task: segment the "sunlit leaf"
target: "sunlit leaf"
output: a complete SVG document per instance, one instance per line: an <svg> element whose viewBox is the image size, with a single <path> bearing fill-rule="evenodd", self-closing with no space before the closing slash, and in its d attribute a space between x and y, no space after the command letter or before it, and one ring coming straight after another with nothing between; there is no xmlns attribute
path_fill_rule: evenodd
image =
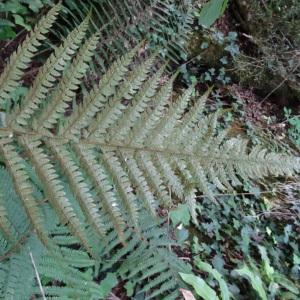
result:
<svg viewBox="0 0 300 300"><path fill-rule="evenodd" d="M192 285L198 295L202 298L206 300L217 300L219 299L214 290L201 278L192 274L179 273L179 274L184 281L189 284Z"/></svg>

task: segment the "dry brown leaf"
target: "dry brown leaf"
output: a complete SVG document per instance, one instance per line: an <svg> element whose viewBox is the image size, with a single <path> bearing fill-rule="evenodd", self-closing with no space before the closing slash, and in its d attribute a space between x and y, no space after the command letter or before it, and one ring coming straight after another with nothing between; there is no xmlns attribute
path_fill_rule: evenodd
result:
<svg viewBox="0 0 300 300"><path fill-rule="evenodd" d="M183 296L185 300L196 300L196 299L192 293L191 291L181 288L182 289L179 289Z"/></svg>

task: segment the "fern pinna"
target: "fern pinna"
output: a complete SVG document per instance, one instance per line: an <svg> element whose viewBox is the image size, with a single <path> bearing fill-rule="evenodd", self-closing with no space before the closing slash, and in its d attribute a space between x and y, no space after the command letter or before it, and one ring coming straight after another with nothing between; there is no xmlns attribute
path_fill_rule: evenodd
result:
<svg viewBox="0 0 300 300"><path fill-rule="evenodd" d="M255 180L271 175L292 175L300 170L300 158L270 152L258 146L249 149L245 140L227 137L226 130L216 132L218 111L205 117L202 113L209 91L194 103L191 99L195 88L190 87L178 97L173 97L172 87L175 75L163 83L164 66L157 70L155 66L155 54L140 63L136 62L141 44L114 62L96 85L90 90L83 89L84 78L100 37L97 32L87 38L88 22L87 18L65 38L61 45L57 47L40 69L35 80L19 104L12 101L12 93L21 83L22 76L56 18L61 5L56 5L39 23L11 58L0 78L0 105L6 112L5 124L0 130L0 158L8 173L18 197L18 202L10 203L5 196L5 186L1 186L0 220L2 260L13 264L12 258L19 252L23 255L25 246L35 237L54 255L64 255L59 240L52 230L54 224L59 224L65 238L64 243L68 243L68 236L91 260L100 261L104 254L99 244L104 243L109 249L110 233L118 236L115 246L121 241L126 247L124 253L131 249L134 258L138 244L132 246L128 238L129 227L138 237L147 236L147 231L143 230L146 214L155 216L158 207L169 207L173 205L173 200L187 202L194 222L198 222L195 212L197 194L201 192L212 200L216 201L210 187L212 183L221 191L231 190L244 181ZM178 285L168 281L169 277L165 275L145 287L143 291L151 290L149 298L159 297L168 291L170 300L176 298ZM151 270L155 271L155 260L149 258L148 268L141 280L151 277ZM18 220L10 207L20 204L22 220ZM124 267L122 273L135 272ZM82 100L76 103L79 89ZM65 113L71 109L71 115L67 117ZM10 268L6 263L2 268Z"/></svg>

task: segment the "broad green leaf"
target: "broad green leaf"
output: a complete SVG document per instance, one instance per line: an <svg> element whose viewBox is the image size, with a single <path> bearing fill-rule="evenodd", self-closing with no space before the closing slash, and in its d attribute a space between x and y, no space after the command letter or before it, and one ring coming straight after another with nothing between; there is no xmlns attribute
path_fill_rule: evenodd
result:
<svg viewBox="0 0 300 300"><path fill-rule="evenodd" d="M0 30L0 40L5 40L12 39L16 37L16 34L12 28L13 27L8 26L4 26L2 27L1 25Z"/></svg>
<svg viewBox="0 0 300 300"><path fill-rule="evenodd" d="M254 273L247 265L245 265L240 269L236 269L235 272L239 275L249 280L253 288L258 294L262 300L267 300L267 296L263 286L263 283L259 275Z"/></svg>
<svg viewBox="0 0 300 300"><path fill-rule="evenodd" d="M23 17L17 14L15 14L13 15L15 22L15 24L19 25L23 27L28 31L32 30L31 29L31 26L25 23L25 21Z"/></svg>
<svg viewBox="0 0 300 300"><path fill-rule="evenodd" d="M20 1L8 1L5 3L0 3L0 12L6 12L15 14L19 14L23 15L27 13L27 8L23 5L22 5Z"/></svg>
<svg viewBox="0 0 300 300"><path fill-rule="evenodd" d="M44 5L41 0L23 0L24 3L27 3L29 7L32 11L37 13Z"/></svg>
<svg viewBox="0 0 300 300"><path fill-rule="evenodd" d="M0 27L5 26L9 26L14 27L15 25L15 24L8 20L4 19L1 19L0 17Z"/></svg>
<svg viewBox="0 0 300 300"><path fill-rule="evenodd" d="M226 8L228 1L229 0L210 0L209 2L204 5L198 17L199 22L202 26L209 27L223 14Z"/></svg>
<svg viewBox="0 0 300 300"><path fill-rule="evenodd" d="M250 240L251 230L250 226L246 225L242 228L241 232L241 236L242 240L240 242L242 250L245 254L248 254L249 252L249 248Z"/></svg>
<svg viewBox="0 0 300 300"><path fill-rule="evenodd" d="M201 270L208 273L213 276L214 279L218 281L220 288L221 292L221 296L222 300L229 300L232 296L225 281L222 277L222 276L216 269L212 268L212 266L207 263L204 262L199 259L197 259L196 262L196 266Z"/></svg>
<svg viewBox="0 0 300 300"><path fill-rule="evenodd" d="M189 284L192 285L198 295L202 298L206 300L219 300L219 299L214 290L201 278L192 274L179 273L179 274L184 281Z"/></svg>

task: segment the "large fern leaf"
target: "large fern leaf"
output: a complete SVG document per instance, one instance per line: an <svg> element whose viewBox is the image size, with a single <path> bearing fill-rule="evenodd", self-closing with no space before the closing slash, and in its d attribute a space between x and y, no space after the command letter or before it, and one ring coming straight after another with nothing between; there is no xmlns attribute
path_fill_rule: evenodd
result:
<svg viewBox="0 0 300 300"><path fill-rule="evenodd" d="M125 229L133 224L139 232L140 224L140 210L145 208L154 215L159 206L172 206L174 199L187 202L194 217L197 193L201 192L216 201L209 184L213 184L222 191L231 189L245 181L261 179L266 176L290 176L300 170L300 158L271 152L258 146L249 148L245 140L226 137L226 131L217 132L218 112L205 116L202 111L209 92L197 101L192 100L194 88L189 88L178 97L173 96L172 87L176 74L164 83L160 83L163 68L157 71L154 66L155 56L141 62L136 63L140 45L111 65L108 71L92 89L84 95L82 102L76 103L76 93L87 69L87 62L91 60L98 34L86 38L88 19L70 33L45 63L25 97L7 116L7 126L0 129L0 156L9 172L31 225L45 245L49 244L49 237L43 217L44 213L34 194L35 189L39 190L45 202L49 203L62 225L66 225L72 234L92 256L97 257L99 253L92 248L89 234L91 229L101 239L106 236L107 230L112 225L122 241L126 244ZM14 237L10 230L10 219L2 208L3 220L0 224L4 235L9 240ZM4 101L9 101L9 94L19 83L19 76L7 78L10 89L5 89ZM31 58L25 53L17 51L13 56L15 60L28 63ZM67 109L72 111L71 116L64 116ZM47 18L52 20L52 12Z"/></svg>

